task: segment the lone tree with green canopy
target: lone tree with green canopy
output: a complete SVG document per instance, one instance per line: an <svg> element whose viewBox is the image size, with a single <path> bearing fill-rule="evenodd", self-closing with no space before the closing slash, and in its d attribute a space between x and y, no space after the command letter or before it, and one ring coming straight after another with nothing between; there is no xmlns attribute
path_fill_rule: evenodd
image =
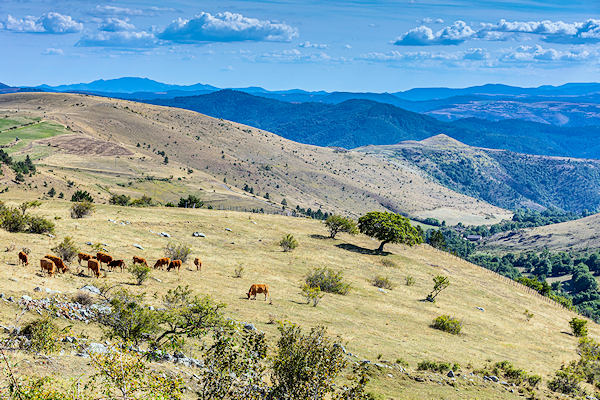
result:
<svg viewBox="0 0 600 400"><path fill-rule="evenodd" d="M382 252L386 243L401 243L411 246L422 243L423 239L419 229L411 225L409 219L399 214L387 212L370 212L359 218L358 222L359 232L382 241L377 251Z"/></svg>

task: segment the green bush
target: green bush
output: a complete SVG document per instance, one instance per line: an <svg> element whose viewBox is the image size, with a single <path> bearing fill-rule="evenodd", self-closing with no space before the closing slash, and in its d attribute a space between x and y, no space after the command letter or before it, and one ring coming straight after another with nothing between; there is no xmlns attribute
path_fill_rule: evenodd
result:
<svg viewBox="0 0 600 400"><path fill-rule="evenodd" d="M333 270L326 268L317 268L312 271L305 277L305 284L312 288L320 288L321 291L331 293L346 295L350 289L350 285L344 282L342 271L334 272Z"/></svg>
<svg viewBox="0 0 600 400"><path fill-rule="evenodd" d="M0 210L0 226L4 229L10 232L24 232L40 234L42 233L53 232L55 225L51 222L42 217L29 215L24 213L23 210L15 208L4 208Z"/></svg>
<svg viewBox="0 0 600 400"><path fill-rule="evenodd" d="M150 267L144 264L133 264L128 268L128 272L135 278L137 285L140 285L149 278L151 270Z"/></svg>
<svg viewBox="0 0 600 400"><path fill-rule="evenodd" d="M138 207L149 207L154 205L152 198L146 195L142 195L142 197L137 199L133 199L130 203L131 206Z"/></svg>
<svg viewBox="0 0 600 400"><path fill-rule="evenodd" d="M183 208L202 208L204 204L204 203L198 196L192 195L188 195L188 197L186 198L181 197L178 203L178 207Z"/></svg>
<svg viewBox="0 0 600 400"><path fill-rule="evenodd" d="M307 301L307 305L308 304L312 302L313 307L316 307L324 295L319 287L312 287L305 283L302 287L302 292Z"/></svg>
<svg viewBox="0 0 600 400"><path fill-rule="evenodd" d="M424 360L417 365L417 370L426 371L430 371L442 373L452 370L454 372L460 370L460 365L456 363L452 364L445 362L439 362Z"/></svg>
<svg viewBox="0 0 600 400"><path fill-rule="evenodd" d="M184 264L191 253L192 249L188 245L180 243L169 242L164 249L165 258L166 256L172 260L181 260Z"/></svg>
<svg viewBox="0 0 600 400"><path fill-rule="evenodd" d="M588 332L587 327L587 320L574 317L569 322L569 324L572 330L574 336L579 337L583 337L587 336Z"/></svg>
<svg viewBox="0 0 600 400"><path fill-rule="evenodd" d="M462 323L457 319L448 315L442 315L435 318L431 326L432 328L436 329L456 335L460 334L462 327Z"/></svg>
<svg viewBox="0 0 600 400"><path fill-rule="evenodd" d="M60 244L55 247L51 249L55 254L63 260L69 262L74 259L77 255L79 251L71 237L66 236Z"/></svg>
<svg viewBox="0 0 600 400"><path fill-rule="evenodd" d="M563 365L555 374L554 378L548 382L548 386L552 391L569 395L579 395L582 391L580 384L583 380L583 376L582 376L574 362L573 362L566 366Z"/></svg>
<svg viewBox="0 0 600 400"><path fill-rule="evenodd" d="M131 200L131 197L127 195L122 194L120 195L112 195L110 199L109 200L109 204L111 204L121 206L128 206Z"/></svg>
<svg viewBox="0 0 600 400"><path fill-rule="evenodd" d="M433 277L434 285L434 287L427 297L426 300L433 302L435 302L435 298L445 289L450 285L450 282L448 278L444 276L440 275Z"/></svg>
<svg viewBox="0 0 600 400"><path fill-rule="evenodd" d="M55 224L52 222L42 217L38 216L27 216L28 227L27 230L28 233L41 234L55 231L54 230Z"/></svg>
<svg viewBox="0 0 600 400"><path fill-rule="evenodd" d="M70 214L71 212L71 217L75 219L79 219L85 217L93 213L95 207L91 202L87 201L75 202L71 207Z"/></svg>
<svg viewBox="0 0 600 400"><path fill-rule="evenodd" d="M382 276L377 276L373 278L372 283L375 287L391 290L393 289L393 285L391 281L388 277Z"/></svg>
<svg viewBox="0 0 600 400"><path fill-rule="evenodd" d="M284 252L286 252L294 250L298 246L298 242L294 237L292 234L287 234L280 240L279 244L283 249Z"/></svg>
<svg viewBox="0 0 600 400"><path fill-rule="evenodd" d="M58 349L58 339L61 332L57 325L49 317L45 316L37 319L29 323L23 327L21 334L29 339L29 342L27 346L27 350L33 352L50 354Z"/></svg>
<svg viewBox="0 0 600 400"><path fill-rule="evenodd" d="M413 286L415 283L415 278L412 276L408 275L407 277L406 275L405 282L406 286Z"/></svg>
<svg viewBox="0 0 600 400"><path fill-rule="evenodd" d="M354 235L358 233L358 229L356 223L352 219L338 215L331 215L326 219L325 224L329 231L330 238L335 238L337 233L344 232Z"/></svg>
<svg viewBox="0 0 600 400"><path fill-rule="evenodd" d="M71 200L73 202L82 202L86 201L91 203L95 202L94 201L92 197L87 191L78 190L72 195Z"/></svg>

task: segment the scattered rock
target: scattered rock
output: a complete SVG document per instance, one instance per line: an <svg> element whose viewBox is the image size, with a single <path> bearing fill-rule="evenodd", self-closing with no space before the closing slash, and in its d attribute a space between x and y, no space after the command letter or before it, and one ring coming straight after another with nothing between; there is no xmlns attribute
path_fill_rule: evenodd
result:
<svg viewBox="0 0 600 400"><path fill-rule="evenodd" d="M45 292L49 294L57 294L61 293L60 291L49 289L51 288L45 288Z"/></svg>
<svg viewBox="0 0 600 400"><path fill-rule="evenodd" d="M87 347L87 351L93 353L95 353L104 354L108 352L108 350L107 346L101 343L90 343Z"/></svg>
<svg viewBox="0 0 600 400"><path fill-rule="evenodd" d="M207 236L203 233L199 232L195 232L191 235L194 237L203 237L203 238Z"/></svg>
<svg viewBox="0 0 600 400"><path fill-rule="evenodd" d="M151 277L151 279L155 280L157 282L162 282L162 280L159 280L161 279L155 277Z"/></svg>
<svg viewBox="0 0 600 400"><path fill-rule="evenodd" d="M244 329L248 331L252 331L256 330L256 327L251 323L244 323Z"/></svg>
<svg viewBox="0 0 600 400"><path fill-rule="evenodd" d="M27 301L31 301L33 300L32 297L31 297L27 295L23 295L21 298L22 300Z"/></svg>
<svg viewBox="0 0 600 400"><path fill-rule="evenodd" d="M453 371L451 370L450 370L447 375L448 377L453 378L455 377L455 375Z"/></svg>
<svg viewBox="0 0 600 400"><path fill-rule="evenodd" d="M92 285L86 285L82 287L80 290L88 291L94 294L100 294L101 292L98 288Z"/></svg>
<svg viewBox="0 0 600 400"><path fill-rule="evenodd" d="M92 244L93 243L89 241L85 243L88 245L91 246Z"/></svg>
<svg viewBox="0 0 600 400"><path fill-rule="evenodd" d="M51 238L55 238L55 235L48 233L46 235Z"/></svg>
<svg viewBox="0 0 600 400"><path fill-rule="evenodd" d="M171 235L165 232L160 232L159 235L165 237L170 238L171 236Z"/></svg>
<svg viewBox="0 0 600 400"><path fill-rule="evenodd" d="M485 309L482 307L476 307L477 309L483 312L485 312Z"/></svg>
<svg viewBox="0 0 600 400"><path fill-rule="evenodd" d="M19 281L15 278L11 277L7 279L11 281L13 282L17 282Z"/></svg>
<svg viewBox="0 0 600 400"><path fill-rule="evenodd" d="M226 231L232 232L232 229L228 228L225 228Z"/></svg>
<svg viewBox="0 0 600 400"><path fill-rule="evenodd" d="M144 248L140 245L136 243L135 244L134 242L133 247L135 247L141 250L144 250Z"/></svg>
<svg viewBox="0 0 600 400"><path fill-rule="evenodd" d="M39 287L35 287L33 290L35 291L33 292L39 292L43 290Z"/></svg>

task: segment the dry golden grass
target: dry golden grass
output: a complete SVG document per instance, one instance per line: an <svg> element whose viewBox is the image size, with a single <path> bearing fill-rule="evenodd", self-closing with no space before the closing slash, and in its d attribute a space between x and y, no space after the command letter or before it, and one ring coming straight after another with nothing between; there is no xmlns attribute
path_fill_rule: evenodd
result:
<svg viewBox="0 0 600 400"><path fill-rule="evenodd" d="M545 379L563 363L576 358L577 339L570 335L568 321L574 314L534 296L487 271L424 245L413 248L391 245L385 248L392 253L384 257L394 261L397 267L385 267L380 263L383 256L370 253L379 243L366 237L341 235L337 240L324 239L325 227L317 221L290 217L222 211L157 208L142 209L100 205L91 217L75 220L69 217L69 202L48 201L33 213L57 218L56 238L39 235L0 233L0 243L31 248L32 265L24 268L16 266L16 251L0 253L0 292L15 296L26 294L39 297L32 289L37 286L46 287L69 294L86 284L122 284L131 291L148 293L148 301L158 303L160 296L177 285L189 285L196 293L209 295L227 304L227 313L238 320L252 322L272 340L277 337L276 326L268 323L271 319L292 321L307 327L324 324L332 335L339 335L347 344L347 350L363 358L388 360L405 359L414 369L420 360L456 361L463 366L482 367L486 361L510 360L518 367L543 375ZM90 251L85 242L106 243L111 255L128 260L134 255L144 256L151 262L163 255L163 248L168 241L188 243L203 262L203 271L196 271L190 260L180 272L152 271L153 278L140 287L131 285L134 281L128 273L110 272L100 279L77 276L71 273L50 278L40 275L38 260L67 235L72 236L83 251ZM371 387L391 398L505 398L510 395L493 385L465 387L457 391L453 387L430 383L418 383L400 376L377 376ZM305 276L313 267L326 267L342 271L352 288L347 296L327 294L316 308L306 305L298 287ZM431 321L440 314L450 314L463 321L463 334L455 336L429 328ZM432 277L439 274L448 276L452 285L433 303L422 301L432 287ZM266 283L270 286L272 302L246 300L245 292L252 283ZM369 283L376 274L387 275L397 286L384 294ZM299 248L289 253L283 253L277 243L285 233L292 233L299 240ZM10 324L17 309L3 305L0 324ZM75 324L74 332L85 331L98 338L101 331L96 327ZM26 194L16 198L14 191L0 196L8 204L21 202ZM73 366L86 364L80 359L66 357L68 377ZM234 270L239 265L244 266L243 278L233 278ZM597 325L590 323L590 336L597 338L600 332ZM415 286L404 286L406 275L414 276ZM535 316L528 322L524 315L525 308ZM132 222L127 225L113 224L109 219ZM205 238L191 237L195 230L206 234ZM165 238L151 232L168 232L173 237ZM134 242L143 245L144 251L133 248Z"/></svg>
<svg viewBox="0 0 600 400"><path fill-rule="evenodd" d="M73 148L56 139L32 145L27 151L38 152L46 180L59 186L65 175L72 176L80 186L92 189L106 200L108 188L118 193L132 191L140 193L143 187L136 184L136 179L151 175L163 178L173 176L172 181L176 187L158 200L169 201L178 190L190 192L202 188L209 201L211 192L237 204L233 198L240 199L245 208L281 208L280 202L285 198L290 205L357 216L366 212L386 208L414 215L443 217L450 223L462 220L466 222L493 223L509 216L509 212L452 191L435 183L408 165L393 165L383 160L354 151L340 153L331 149L295 143L261 130L183 110L112 99L70 94L26 93L0 96L0 112L12 115L17 111L62 124L73 132L128 149L133 155L114 156L65 154L73 152ZM254 198L240 190L247 183L262 197L268 192L273 204L260 197ZM164 151L169 158L168 166L162 165L163 157L156 151ZM124 190L114 187L115 183L126 184ZM187 168L192 168L195 173L187 175ZM49 155L48 142L53 146Z"/></svg>

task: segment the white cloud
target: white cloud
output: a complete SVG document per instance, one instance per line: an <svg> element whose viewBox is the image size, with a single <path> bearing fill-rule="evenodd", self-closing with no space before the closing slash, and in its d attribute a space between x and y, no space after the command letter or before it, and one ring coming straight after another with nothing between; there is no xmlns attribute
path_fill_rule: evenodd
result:
<svg viewBox="0 0 600 400"><path fill-rule="evenodd" d="M76 47L110 47L136 49L140 49L156 47L159 43L155 35L151 33L143 31L122 31L112 32L102 31L95 34L85 35L76 43Z"/></svg>
<svg viewBox="0 0 600 400"><path fill-rule="evenodd" d="M455 23L440 30L434 33L432 29L424 25L414 28L397 38L394 42L395 45L406 46L418 46L441 45L456 45L462 43L468 39L472 38L476 33L472 28L463 21L456 21Z"/></svg>
<svg viewBox="0 0 600 400"><path fill-rule="evenodd" d="M106 5L97 5L94 10L93 14L98 15L109 15L113 16L118 15L134 16L138 16L143 15L143 11L139 9L134 9L122 7Z"/></svg>
<svg viewBox="0 0 600 400"><path fill-rule="evenodd" d="M133 24L129 23L128 19L112 18L113 17L105 19L99 27L99 30L109 32L130 31L135 30L135 26Z"/></svg>
<svg viewBox="0 0 600 400"><path fill-rule="evenodd" d="M189 20L180 18L172 22L163 32L159 34L159 38L167 41L183 43L222 42L247 41L289 41L297 36L297 30L287 24L249 18L237 13L225 12L213 15L207 12L203 12Z"/></svg>
<svg viewBox="0 0 600 400"><path fill-rule="evenodd" d="M391 61L396 62L408 62L441 61L483 61L488 59L489 55L486 50L479 48L473 48L464 51L448 52L434 52L424 51L410 52L392 51L383 53L381 52L372 52L358 56L358 60L380 62L387 62Z"/></svg>
<svg viewBox="0 0 600 400"><path fill-rule="evenodd" d="M593 59L598 59L598 53L585 50L559 50L552 48L545 48L539 45L533 46L520 46L513 50L509 50L504 53L500 60L504 62L544 62L546 63L559 61L564 62L581 62Z"/></svg>
<svg viewBox="0 0 600 400"><path fill-rule="evenodd" d="M82 31L83 27L82 23L76 21L70 16L54 12L50 12L39 17L27 16L21 19L8 15L2 29L14 32L25 33L36 33L61 34L76 33Z"/></svg>
<svg viewBox="0 0 600 400"><path fill-rule="evenodd" d="M326 44L313 43L309 41L306 41L299 44L298 47L305 48L311 48L324 49L328 48L328 45Z"/></svg>
<svg viewBox="0 0 600 400"><path fill-rule="evenodd" d="M42 54L45 55L64 55L64 51L62 49L58 48L46 48L48 49L44 50Z"/></svg>

